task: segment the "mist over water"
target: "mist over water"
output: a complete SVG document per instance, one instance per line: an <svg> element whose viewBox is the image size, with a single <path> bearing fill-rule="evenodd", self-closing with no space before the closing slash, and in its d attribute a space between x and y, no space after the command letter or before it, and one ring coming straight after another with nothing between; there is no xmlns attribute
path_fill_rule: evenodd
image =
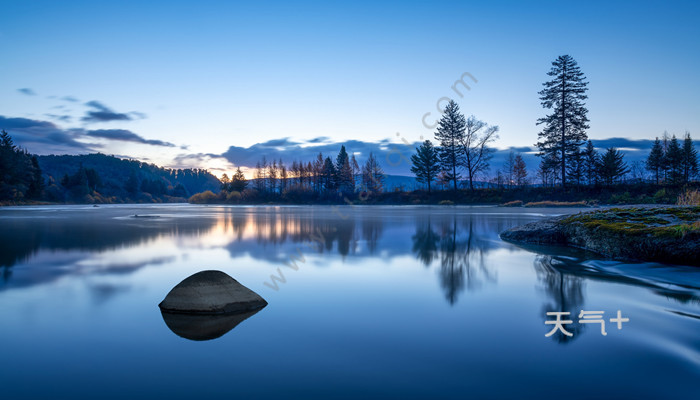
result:
<svg viewBox="0 0 700 400"><path fill-rule="evenodd" d="M232 207L177 205L132 206L0 207L0 342L3 346L0 381L5 398L121 398L217 396L327 398L508 397L564 395L568 398L615 397L653 398L686 397L696 392L700 367L700 269L683 266L610 261L584 251L553 247L520 247L501 241L497 234L506 229L551 215L581 211L576 209L514 209L491 207L371 206L359 207ZM157 305L172 287L191 274L206 269L222 270L266 299L268 307L240 318L196 321L207 329L192 331L188 321L164 321ZM598 324L574 323L566 327L574 336L557 333L548 338L547 312L568 312L576 323L580 310L603 311L606 321L619 311L631 320L620 328L608 321L604 337Z"/></svg>

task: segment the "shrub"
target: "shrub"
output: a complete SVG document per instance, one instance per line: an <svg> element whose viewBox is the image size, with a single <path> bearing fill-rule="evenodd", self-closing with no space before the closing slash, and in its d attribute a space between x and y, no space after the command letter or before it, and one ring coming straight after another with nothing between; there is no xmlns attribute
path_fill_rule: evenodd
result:
<svg viewBox="0 0 700 400"><path fill-rule="evenodd" d="M665 189L661 189L655 193L653 197L654 199L654 203L662 203L667 202L666 200L667 194Z"/></svg>
<svg viewBox="0 0 700 400"><path fill-rule="evenodd" d="M200 193L198 193L194 195L189 198L189 203L198 204L207 204L212 202L216 200L216 195L212 192L208 190L207 191Z"/></svg>
<svg viewBox="0 0 700 400"><path fill-rule="evenodd" d="M613 194L610 199L610 203L621 204L627 204L632 203L632 198L629 192L625 192L622 194Z"/></svg>
<svg viewBox="0 0 700 400"><path fill-rule="evenodd" d="M443 200L438 203L440 205L454 205L454 202L450 200Z"/></svg>
<svg viewBox="0 0 700 400"><path fill-rule="evenodd" d="M519 200L514 200L516 201L511 201L500 205L503 207L519 207L523 206L523 201Z"/></svg>
<svg viewBox="0 0 700 400"><path fill-rule="evenodd" d="M232 191L226 195L226 202L229 203L237 203L241 200L242 196L240 192L236 191Z"/></svg>
<svg viewBox="0 0 700 400"><path fill-rule="evenodd" d="M679 195L676 203L677 205L696 206L700 206L700 191L696 190L687 189Z"/></svg>

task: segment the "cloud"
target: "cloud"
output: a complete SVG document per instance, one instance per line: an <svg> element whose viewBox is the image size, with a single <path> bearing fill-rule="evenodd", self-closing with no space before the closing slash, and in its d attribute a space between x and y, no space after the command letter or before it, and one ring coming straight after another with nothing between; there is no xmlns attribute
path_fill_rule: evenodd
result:
<svg viewBox="0 0 700 400"><path fill-rule="evenodd" d="M80 101L76 98L71 96L65 96L60 99L69 102L78 102Z"/></svg>
<svg viewBox="0 0 700 400"><path fill-rule="evenodd" d="M94 110L90 111L87 111L85 116L82 119L82 121L87 122L98 122L121 121L128 121L133 119L128 114L115 112L103 104L97 101L93 100L84 104Z"/></svg>
<svg viewBox="0 0 700 400"><path fill-rule="evenodd" d="M89 144L80 142L76 140L82 136L82 130L74 129L65 130L48 121L42 121L24 118L8 118L0 115L0 128L8 131L17 145L24 147L36 154L76 154L97 151L94 149L102 147L96 144Z"/></svg>
<svg viewBox="0 0 700 400"><path fill-rule="evenodd" d="M122 129L88 130L78 128L70 129L64 129L51 122L24 118L9 118L0 115L0 128L8 131L16 144L27 149L34 154L82 154L99 151L104 146L91 140L95 138L167 147L176 147L174 144L159 140L149 140L131 131ZM60 120L64 120L70 116L50 114L50 117Z"/></svg>
<svg viewBox="0 0 700 400"><path fill-rule="evenodd" d="M288 138L274 139L247 147L230 146L227 151L221 155L234 165L249 168L254 168L257 162L261 160L263 156L269 161L282 159L285 164L289 165L293 161L302 160L306 162L315 160L319 152L335 161L341 145L345 145L347 152L355 155L360 167L365 161L370 152L374 153L386 174L395 175L412 176L410 158L421 143L417 142L408 145L398 140L383 139L377 142L367 142L356 140L331 143L327 137L319 137L304 141L294 141ZM597 149L601 153L611 146L622 150L627 164L642 162L646 159L649 150L653 144L653 140L637 140L622 138L591 140ZM537 147L523 146L504 149L495 149L491 163L490 175L502 167L511 151L521 154L533 178L541 160L537 155ZM436 141L431 139L435 145Z"/></svg>
<svg viewBox="0 0 700 400"><path fill-rule="evenodd" d="M226 158L221 155L209 153L181 153L174 158L172 162L167 167L174 169L199 168L203 168L201 167L210 163L208 162L215 159L221 159L227 162ZM208 169L212 169L210 166Z"/></svg>
<svg viewBox="0 0 700 400"><path fill-rule="evenodd" d="M69 115L46 114L45 114L48 117L55 120L63 122L70 122L72 119L73 118Z"/></svg>
<svg viewBox="0 0 700 400"><path fill-rule="evenodd" d="M31 96L35 96L37 93L33 90L30 88L19 88L21 89L17 89L17 91L25 95Z"/></svg>
<svg viewBox="0 0 700 400"><path fill-rule="evenodd" d="M103 129L99 130L90 130L86 132L86 136L111 140L131 142L151 145L169 147L176 147L173 143L157 140L152 140L146 139L139 135L131 131L122 129Z"/></svg>

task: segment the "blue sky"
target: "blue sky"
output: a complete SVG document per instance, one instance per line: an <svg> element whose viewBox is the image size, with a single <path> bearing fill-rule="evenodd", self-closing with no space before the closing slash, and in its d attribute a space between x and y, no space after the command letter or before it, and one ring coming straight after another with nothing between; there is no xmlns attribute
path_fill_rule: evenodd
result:
<svg viewBox="0 0 700 400"><path fill-rule="evenodd" d="M536 119L544 115L537 94L555 57L568 53L576 59L589 80L589 136L595 140L613 137L648 139L667 131L681 135L687 130L697 138L700 134L700 26L700 7L693 2L537 2L537 6L514 1L464 2L243 2L106 2L4 1L0 3L0 123L24 146L34 153L81 153L93 151L129 156L168 166L203 164L217 171L229 170L238 160L221 158L233 150L284 138L305 147L352 140L363 143L362 150L385 148L388 143L414 142L434 134L420 122L428 111L437 116L436 101L443 96L455 97L464 112L501 127L497 147L530 146L537 141ZM450 87L467 71L478 80L460 97ZM299 153L281 151L288 162Z"/></svg>

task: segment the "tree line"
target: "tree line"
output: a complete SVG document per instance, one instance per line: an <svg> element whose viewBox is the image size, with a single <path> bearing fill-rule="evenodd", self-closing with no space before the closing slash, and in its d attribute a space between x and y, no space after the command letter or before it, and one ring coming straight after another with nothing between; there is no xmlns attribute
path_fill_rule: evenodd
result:
<svg viewBox="0 0 700 400"><path fill-rule="evenodd" d="M367 196L384 191L385 174L375 155L371 152L362 166L358 164L355 154L349 154L343 144L334 160L320 152L314 160L293 160L289 165L281 159L269 161L264 157L255 164L254 178L249 181L239 166L231 177L224 173L221 179L221 191L218 195L212 192L198 194L189 200L196 203L229 202L234 203L243 200L289 200L306 201L343 198L354 199L360 195Z"/></svg>
<svg viewBox="0 0 700 400"><path fill-rule="evenodd" d="M694 146L690 133L686 132L682 146L674 134L671 138L666 132L662 139L657 138L644 166L629 166L624 160L623 154L614 147L599 153L585 132L589 127L585 103L588 81L576 62L570 55L562 55L554 61L548 74L552 79L545 82L539 94L542 107L550 111L546 116L538 119L536 124L542 126L536 145L538 149L537 156L541 159L535 177L529 177L527 168L521 155L511 152L502 168L497 170L490 179L486 174L494 149L487 146L498 138L498 126L491 126L473 116L467 118L461 113L458 105L452 100L446 105L434 135L438 146L426 139L411 157L411 169L417 181L425 185L430 194L433 182L444 188L450 185L455 193L461 184L474 191L478 175L491 186L510 188L536 184L543 187L574 187L606 185L610 186L623 182L630 172L641 182L644 168L652 173L656 184L683 185L688 183L698 175L697 151Z"/></svg>

